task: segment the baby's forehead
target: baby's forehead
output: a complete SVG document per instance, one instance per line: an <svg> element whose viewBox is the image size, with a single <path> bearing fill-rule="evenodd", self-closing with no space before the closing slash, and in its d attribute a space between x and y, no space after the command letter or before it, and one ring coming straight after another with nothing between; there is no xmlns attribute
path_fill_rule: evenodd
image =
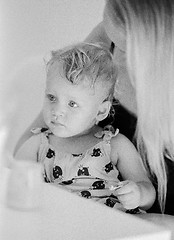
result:
<svg viewBox="0 0 174 240"><path fill-rule="evenodd" d="M100 97L100 96L104 96L108 95L110 87L111 84L109 82L105 81L104 76L95 76L95 74L89 74L88 72L84 72L76 77L76 76L73 76L70 80L66 75L66 71L64 71L64 63L60 61L55 61L50 67L48 73L48 81L51 81L52 78L57 79L58 82L60 79L60 78L65 81L68 85L73 87L74 88L79 88L84 89L82 90L88 93L88 94L92 96L96 95ZM75 79L73 79L73 77L75 77Z"/></svg>
<svg viewBox="0 0 174 240"><path fill-rule="evenodd" d="M64 77L60 78L51 78L47 81L46 88L46 92L49 91L54 92L52 93L57 95L62 95L62 94L68 98L72 98L78 101L79 99L80 101L87 98L92 98L104 100L108 95L108 87L107 89L105 85L100 82L97 81L93 84L89 81L82 80L77 83L73 83L69 81L65 78L67 77Z"/></svg>
<svg viewBox="0 0 174 240"><path fill-rule="evenodd" d="M77 84L78 85L73 84L74 88L79 87L79 89L81 89L86 97L88 96L89 98L91 97L100 100L98 101L102 101L108 97L110 91L108 86L105 85L103 81L96 81L93 83L87 78L86 80L84 77L84 79ZM83 95L82 96L83 98Z"/></svg>

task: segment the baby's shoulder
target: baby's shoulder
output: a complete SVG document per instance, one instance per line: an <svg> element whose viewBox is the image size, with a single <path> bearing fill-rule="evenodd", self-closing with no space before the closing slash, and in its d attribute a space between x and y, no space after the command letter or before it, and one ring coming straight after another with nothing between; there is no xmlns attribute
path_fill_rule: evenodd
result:
<svg viewBox="0 0 174 240"><path fill-rule="evenodd" d="M126 136L120 133L116 134L118 135L112 137L111 140L111 148L114 148L115 150L115 147L120 148L124 148L124 150L126 146L129 146L133 144Z"/></svg>
<svg viewBox="0 0 174 240"><path fill-rule="evenodd" d="M114 154L124 151L128 150L131 146L131 148L133 147L133 143L124 135L120 133L116 134L118 135L112 137L111 142L111 152L115 153Z"/></svg>
<svg viewBox="0 0 174 240"><path fill-rule="evenodd" d="M130 141L126 136L119 132L120 133L118 133L114 136L112 137L111 142L113 144L118 144L129 143Z"/></svg>

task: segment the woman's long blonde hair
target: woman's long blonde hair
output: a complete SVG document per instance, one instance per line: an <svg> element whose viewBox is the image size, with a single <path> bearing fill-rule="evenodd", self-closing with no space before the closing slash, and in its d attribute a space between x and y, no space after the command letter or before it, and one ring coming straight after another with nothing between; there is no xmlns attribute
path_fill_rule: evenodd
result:
<svg viewBox="0 0 174 240"><path fill-rule="evenodd" d="M155 176L158 186L158 194L159 204L163 213L165 209L165 205L167 188L167 171L165 163L165 155L174 162L174 0L108 0L106 4L111 14L111 18L113 22L121 24L125 28L127 63L129 72L132 83L136 90L137 110L137 116L138 116L136 133L137 145L145 164L152 176Z"/></svg>

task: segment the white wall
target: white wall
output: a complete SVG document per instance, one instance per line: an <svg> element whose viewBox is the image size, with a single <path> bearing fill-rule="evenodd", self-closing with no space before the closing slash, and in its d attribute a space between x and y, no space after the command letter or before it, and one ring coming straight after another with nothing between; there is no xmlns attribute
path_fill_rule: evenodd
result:
<svg viewBox="0 0 174 240"><path fill-rule="evenodd" d="M16 0L1 0L0 3L0 75L0 103L2 126L6 125L9 129L8 146L8 151L12 152L17 140L27 126L34 120L41 108L45 81L45 72L43 58L47 55L50 50L56 49L75 42L81 41L87 36L94 26L102 20L104 4L104 0Z"/></svg>

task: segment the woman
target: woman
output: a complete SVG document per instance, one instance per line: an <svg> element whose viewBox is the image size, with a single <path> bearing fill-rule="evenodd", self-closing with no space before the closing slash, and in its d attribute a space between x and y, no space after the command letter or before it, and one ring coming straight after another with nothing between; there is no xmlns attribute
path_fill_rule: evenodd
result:
<svg viewBox="0 0 174 240"><path fill-rule="evenodd" d="M157 185L159 205L162 212L170 214L174 214L174 185L172 178L174 179L174 166L173 162L174 158L174 110L173 106L174 100L174 2L171 0L168 1L164 0L124 0L122 1L112 0L107 2L104 15L106 30L109 36L114 39L116 35L115 42L119 40L116 34L116 26L118 26L119 36L124 41L119 41L126 46L126 57L128 70L131 82L134 87L136 93L137 113L138 118L136 131L137 143L138 148L141 153L144 160L145 164L156 181Z"/></svg>
<svg viewBox="0 0 174 240"><path fill-rule="evenodd" d="M127 110L137 116L136 138L138 148L144 160L145 165L149 171L157 187L159 208L157 204L152 210L174 215L174 162L174 110L173 106L174 100L174 4L173 0L108 0L106 3L103 22L99 24L87 38L85 41L89 42L101 41L108 45L118 62L119 66L119 92L114 95ZM30 135L28 130L20 140L17 147ZM39 125L43 122L41 114L33 125ZM134 117L133 126L136 122Z"/></svg>

